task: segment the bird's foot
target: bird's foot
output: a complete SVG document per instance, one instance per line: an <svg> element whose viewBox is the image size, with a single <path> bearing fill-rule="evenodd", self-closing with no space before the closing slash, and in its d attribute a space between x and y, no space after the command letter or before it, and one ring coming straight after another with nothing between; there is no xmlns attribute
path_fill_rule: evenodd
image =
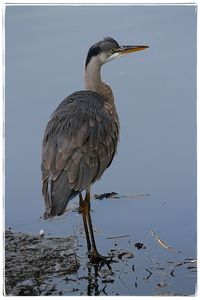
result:
<svg viewBox="0 0 200 300"><path fill-rule="evenodd" d="M90 263L93 264L100 264L104 265L105 264L109 265L111 263L112 259L109 257L103 256L98 253L98 251L92 250L91 250L88 255L89 260L90 258Z"/></svg>

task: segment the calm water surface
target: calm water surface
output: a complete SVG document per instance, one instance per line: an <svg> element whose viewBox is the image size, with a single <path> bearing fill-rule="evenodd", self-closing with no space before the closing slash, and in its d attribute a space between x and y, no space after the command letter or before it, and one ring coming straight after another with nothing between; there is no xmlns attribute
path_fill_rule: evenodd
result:
<svg viewBox="0 0 200 300"><path fill-rule="evenodd" d="M89 46L107 36L111 36L121 44L145 44L151 46L148 50L131 54L104 66L102 70L102 78L112 86L121 125L120 140L117 156L100 181L93 186L93 193L117 192L121 195L139 195L148 193L150 196L143 197L97 200L92 201L92 216L98 245L101 253L106 254L112 248L125 249L134 253L134 258L125 260L114 266L113 283L106 284L98 277L100 294L139 295L177 294L186 295L195 293L196 273L189 270L185 263L170 276L169 261L182 262L186 258L196 258L196 10L195 6L110 6L104 7L74 6L7 6L6 11L6 88L5 93L6 125L6 179L5 214L6 228L10 227L16 231L38 233L42 227L48 235L63 236L75 234L80 235L81 252L83 257L86 251L84 238L81 232L82 220L78 213L71 211L54 221L41 221L44 208L41 192L41 174L40 169L42 136L50 115L61 101L72 92L83 89L83 65ZM163 240L178 251L172 252L160 246L150 234L153 229ZM87 294L87 280L80 285L75 293L66 290L66 294ZM136 242L143 242L147 248L139 251L132 245ZM82 275L89 273L84 263L79 270ZM106 239L118 235L129 235L120 239ZM148 268L152 268L153 276L148 277ZM76 198L68 206L73 207L77 202ZM165 271L154 269L158 265L163 267ZM78 285L74 283L75 291Z"/></svg>

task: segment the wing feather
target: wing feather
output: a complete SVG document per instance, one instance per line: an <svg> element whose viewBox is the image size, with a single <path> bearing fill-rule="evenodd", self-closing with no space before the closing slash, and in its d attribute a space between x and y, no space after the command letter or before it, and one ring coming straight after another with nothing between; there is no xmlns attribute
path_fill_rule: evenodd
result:
<svg viewBox="0 0 200 300"><path fill-rule="evenodd" d="M49 215L59 214L64 208L69 199L101 177L106 168L110 165L116 150L119 131L118 124L118 119L116 113L114 116L105 109L104 102L101 96L90 91L83 91L71 95L61 103L53 115L47 126L44 137L43 142L42 169L43 177L43 193L47 203ZM52 196L48 195L47 181L51 178L51 184Z"/></svg>

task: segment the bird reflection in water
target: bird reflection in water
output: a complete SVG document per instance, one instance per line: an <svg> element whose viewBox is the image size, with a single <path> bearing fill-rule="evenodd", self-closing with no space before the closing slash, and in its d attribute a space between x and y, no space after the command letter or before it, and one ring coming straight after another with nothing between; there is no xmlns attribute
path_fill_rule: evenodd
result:
<svg viewBox="0 0 200 300"><path fill-rule="evenodd" d="M107 285L105 285L101 290L99 287L99 271L100 267L99 264L92 264L94 265L89 264L87 265L88 271L88 282L87 291L87 295L90 296L95 295L93 296L98 296L103 293L105 295L107 295L106 290L105 290Z"/></svg>

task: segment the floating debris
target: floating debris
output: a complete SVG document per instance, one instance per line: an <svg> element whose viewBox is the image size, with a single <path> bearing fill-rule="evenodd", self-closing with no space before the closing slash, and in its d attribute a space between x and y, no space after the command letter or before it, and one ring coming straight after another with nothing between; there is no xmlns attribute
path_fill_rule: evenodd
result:
<svg viewBox="0 0 200 300"><path fill-rule="evenodd" d="M182 261L175 262L174 267L178 267L186 264L192 264L193 265L192 268L197 268L197 260L192 258L187 258Z"/></svg>
<svg viewBox="0 0 200 300"><path fill-rule="evenodd" d="M104 279L103 278L102 283L113 283L114 281L114 279L110 278L106 278L108 279Z"/></svg>
<svg viewBox="0 0 200 300"><path fill-rule="evenodd" d="M131 235L121 235L119 236L107 237L107 239L118 239L128 237Z"/></svg>
<svg viewBox="0 0 200 300"><path fill-rule="evenodd" d="M163 288L167 286L167 283L164 281L162 281L156 285L156 288Z"/></svg>
<svg viewBox="0 0 200 300"><path fill-rule="evenodd" d="M197 267L195 266L189 266L186 268L191 269L195 269L196 271Z"/></svg>
<svg viewBox="0 0 200 300"><path fill-rule="evenodd" d="M100 195L94 194L92 198L95 199L101 200L105 198L105 199L109 198L114 199L129 198L127 199L140 198L144 198L150 196L150 194L149 193L141 194L125 195L121 195L115 192L107 192L109 193L98 194Z"/></svg>
<svg viewBox="0 0 200 300"><path fill-rule="evenodd" d="M150 274L144 279L147 280L151 277L152 273L153 274L149 269L145 268L145 270Z"/></svg>
<svg viewBox="0 0 200 300"><path fill-rule="evenodd" d="M174 268L170 273L171 276L174 277L175 277L174 272Z"/></svg>
<svg viewBox="0 0 200 300"><path fill-rule="evenodd" d="M77 248L81 245L77 237L81 232L74 232L75 237L67 238L47 238L49 234L45 232L45 236L41 238L39 234L40 227L36 236L19 233L6 232L5 243L6 248L5 255L5 277L5 295L20 296L62 295L69 296L70 294L76 296L87 295L107 295L112 296L120 293L116 293L120 281L131 295L141 294L146 287L151 288L150 292L154 295L170 293L170 289L175 286L179 280L179 276L191 277L195 282L196 274L196 266L197 260L193 257L185 258L173 254L173 258L169 259L165 257L153 256L149 252L151 249L147 241L135 243L128 238L120 241L120 238L128 237L128 235L111 236L107 239L114 240L111 242L113 249L109 249L110 265L110 269L106 264L94 265L87 263L88 259L85 252L85 248L79 252L79 257L76 256ZM134 246L138 249L148 249L145 251L140 251L134 250ZM118 248L115 244L116 242L122 245ZM156 252L159 252L159 247L156 246ZM134 253L128 251L132 249ZM81 263L80 271L78 270Z"/></svg>
<svg viewBox="0 0 200 300"><path fill-rule="evenodd" d="M133 245L139 250L142 249L146 249L146 246L142 243L138 242Z"/></svg>
<svg viewBox="0 0 200 300"><path fill-rule="evenodd" d="M103 270L99 270L98 273L99 277L104 278L108 277L106 276L114 275L113 271L111 270L113 269L105 269Z"/></svg>
<svg viewBox="0 0 200 300"><path fill-rule="evenodd" d="M44 233L45 234L43 229L41 229L39 235L42 237L44 237Z"/></svg>
<svg viewBox="0 0 200 300"><path fill-rule="evenodd" d="M131 199L136 198L145 198L151 195L148 193L144 193L146 194L140 194L126 195L122 195L118 198L127 198Z"/></svg>
<svg viewBox="0 0 200 300"><path fill-rule="evenodd" d="M177 252L177 250L167 244L162 240L161 239L154 231L151 231L151 233L154 238L159 245L164 248L168 250L169 251L173 252Z"/></svg>
<svg viewBox="0 0 200 300"><path fill-rule="evenodd" d="M129 259L134 257L134 256L133 252L131 252L125 249L111 249L110 252L110 254L109 254L112 258L112 262L114 258L119 259L121 260L125 258L125 259Z"/></svg>
<svg viewBox="0 0 200 300"><path fill-rule="evenodd" d="M163 267L151 267L152 269L159 270L165 270L165 268Z"/></svg>
<svg viewBox="0 0 200 300"><path fill-rule="evenodd" d="M95 194L93 195L94 199L103 200L101 199L107 198L105 199L110 198L120 198L118 195L117 197L118 193L114 192L110 192L108 193L104 193L99 195Z"/></svg>
<svg viewBox="0 0 200 300"><path fill-rule="evenodd" d="M186 258L184 262L185 264L188 263L196 263L197 265L197 259L191 258Z"/></svg>
<svg viewBox="0 0 200 300"><path fill-rule="evenodd" d="M119 260L120 259L124 258L128 258L129 259L134 257L134 254L133 253L128 251L125 251L119 254L118 255Z"/></svg>
<svg viewBox="0 0 200 300"><path fill-rule="evenodd" d="M179 262L175 264L174 267L182 266L183 264L183 262Z"/></svg>

